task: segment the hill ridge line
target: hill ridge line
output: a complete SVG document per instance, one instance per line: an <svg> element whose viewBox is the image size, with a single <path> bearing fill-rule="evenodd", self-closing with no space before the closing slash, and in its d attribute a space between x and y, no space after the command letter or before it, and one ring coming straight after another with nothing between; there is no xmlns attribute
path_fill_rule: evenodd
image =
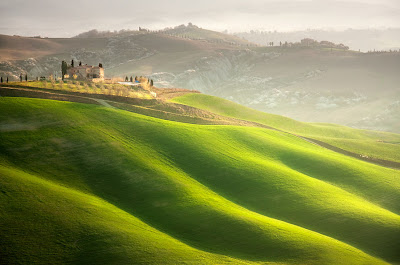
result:
<svg viewBox="0 0 400 265"><path fill-rule="evenodd" d="M115 211L120 211L128 216L137 220L141 226L130 221L129 226L133 226L139 230L144 230L149 233L156 234L161 234L169 238L169 240L173 240L185 246L193 251L198 251L201 253L206 253L218 256L231 258L235 260L240 261L247 264L252 264L252 261L233 257L204 250L198 248L190 245L183 241L153 226L139 217L129 212L128 212L107 200L92 193L87 193L64 184L61 184L56 182L39 176L33 172L28 172L16 166L12 165L8 165L0 164L0 172L5 171L9 171L15 175L15 171L20 172L24 175L29 176L29 181L38 185L44 189L50 189L54 188L61 189L63 193L68 193L74 195L78 195L83 197L87 199L91 198L90 203L93 200L101 202L105 204L106 206L114 208ZM356 248L356 249L369 256L384 262L381 258L370 255ZM25 176L18 176L16 178L25 179ZM9 177L14 178L15 176L11 176Z"/></svg>
<svg viewBox="0 0 400 265"><path fill-rule="evenodd" d="M363 249L355 246L351 243L345 242L330 235L325 234L297 224L293 222L286 221L278 218L266 215L232 200L199 180L193 177L161 153L162 154L156 154L158 159L175 172L179 172L185 180L183 181L188 181L200 186L222 200L224 200L241 210L272 220L295 227L298 229L304 229L310 233L314 233L321 236L326 237L339 243L347 245L372 257L382 259L381 257L374 255ZM162 228L155 226L142 219L141 215L132 214L132 215L151 227L179 241L192 248L218 255L225 255L222 253L210 251L194 245L183 240L180 235L176 235ZM400 216L393 212L364 198L350 192L330 183L314 178L296 170L290 169L308 178L310 178L322 183L332 186L344 192L381 210L394 215L400 220ZM104 131L101 132L107 136L127 144L127 146L136 145L142 145L146 148L151 148L151 145L142 142L134 141L130 141L131 138L126 138L127 135L122 132L113 130L112 135ZM231 256L238 260L243 258L239 256ZM129 146L129 152L134 152ZM131 214L129 211L123 210L129 214ZM120 207L115 205L118 209L122 209Z"/></svg>
<svg viewBox="0 0 400 265"><path fill-rule="evenodd" d="M280 138L281 137L280 133L270 132L267 131L269 130L261 130L253 128L251 128L245 129L247 128L232 127L214 126L209 126L209 129L207 126L201 127L202 126L197 126L185 125L184 123L180 123L180 126L178 123L168 122L163 121L163 120L145 116L138 114L121 111L120 110L110 111L105 108L99 108L94 106L90 107L89 105L75 104L74 104L52 102L49 100L39 100L19 99L15 99L8 98L10 99L5 99L5 103L8 102L8 105L3 105L4 110L8 109L10 113L17 113L18 107L20 108L20 114L23 115L26 113L26 110L32 109L32 112L27 112L32 114L32 118L37 117L43 113L53 113L53 115L48 117L50 120L54 120L52 119L63 121L67 123L68 124L71 119L76 118L82 120L82 124L86 124L89 121L93 120L93 125L95 126L96 132L100 130L100 135L96 134L94 130L93 132L93 136L88 136L88 138L83 137L82 141L86 139L85 143L87 147L87 151L81 155L88 155L92 153L97 150L99 151L103 151L104 149L103 148L99 149L96 145L93 145L94 148L91 147L92 144L98 143L109 142L109 147L113 149L108 149L106 150L112 151L109 153L113 154L112 150L114 150L115 154L115 157L121 157L121 158L125 157L128 158L123 160L117 159L119 160L110 159L112 158L106 156L102 159L107 159L102 162L101 157L99 161L97 158L94 161L90 160L86 161L86 163L82 165L78 162L82 159L75 160L77 161L73 160L70 161L71 165L75 165L76 163L81 166L85 166L85 164L89 165L99 166L103 164L106 160L109 161L110 165L116 165L113 167L109 167L116 169L123 165L118 163L114 163L119 161L124 164L127 162L132 165L138 165L135 167L127 167L124 169L125 173L123 172L119 172L121 173L119 178L121 182L121 184L123 184L122 188L127 186L125 185L131 182L125 182L131 178L125 180L125 176L128 177L131 175L131 177L135 177L136 173L135 173L138 169L142 168L144 169L137 171L140 172L144 172L142 173L138 173L142 175L137 175L137 177L141 177L135 181L140 181L144 178L149 180L146 180L146 183L152 184L156 184L156 186L152 186L150 190L144 192L141 196L140 193L141 191L136 188L135 189L135 185L137 188L139 186L133 183L131 189L135 194L135 191L139 193L137 196L139 196L138 198L146 199L147 198L142 196L147 196L153 194L151 190L155 188L156 192L158 190L157 185L162 185L160 191L168 187L170 191L167 192L174 192L174 189L170 189L174 187L173 181L174 182L180 182L179 179L175 179L174 174L175 174L173 170L168 170L169 166L172 166L176 168L176 163L175 163L171 165L171 161L164 163L163 161L159 162L157 162L157 158L158 157L163 157L167 156L167 158L170 158L169 154L174 154L174 153L178 155L178 159L180 157L179 153L174 152L172 153L169 152L169 148L175 146L174 142L181 140L181 141L185 140L185 144L186 143L190 145L184 145L188 147L192 146L186 140L191 139L195 139L199 140L204 139L201 137L211 137L211 139L213 135L220 135L221 138L216 138L216 140L222 145L218 145L216 150L221 150L220 147L223 146L226 141L223 133L221 136L221 132L227 132L227 135L232 135L232 138L236 139L240 139L233 136L237 135L235 134L231 134L236 132L237 131L241 131L244 133L239 135L242 139L244 136L246 140L246 135L248 135L247 133L253 132L257 134L254 135L262 134L266 136L265 140L269 143L269 141L273 142L276 137ZM207 201L205 205L208 205L208 201L209 202L211 203L209 207L211 208L204 213L208 213L204 216L203 212L202 215L193 215L195 216L202 217L206 217L205 221L209 219L210 218L205 216L209 216L212 213L216 215L212 217L214 218L217 217L217 219L226 215L218 213L215 213L215 209L216 210L220 211L217 209L223 210L224 206L224 204L215 208L215 206L217 206L219 200L214 201L211 197L205 196L207 195L202 192L202 190L196 188L197 185L192 187L185 185L185 183L181 183L183 184L181 192L186 193L185 190L191 191L189 192L195 195L196 198L199 197L196 200L195 205L200 206L200 209L206 210L203 208L207 206L202 206L201 207L203 201ZM137 203L133 203L130 207L134 212L138 211L138 212L143 214L143 216L146 216L147 220L151 220L151 222L159 223L161 226L159 227L165 227L168 229L165 231L175 231L175 234L178 233L178 235L183 235L184 237L185 238L190 239L189 242L193 242L191 241L191 237L187 237L187 235L180 233L180 230L176 231L173 227L174 226L170 227L170 225L163 223L155 219L152 218L155 216L165 216L167 217L171 215L169 214L164 213L158 214L154 214L145 209L143 209L140 205L141 203L145 203L145 207L149 207L147 206L153 207L152 204L153 202L157 202L158 199L155 200L148 197L148 202L143 201L139 200L139 205ZM71 137L66 136L70 134L68 134L64 136L60 135L59 137L66 137L62 146L65 146L72 142L71 141L77 140L76 136L84 136L80 134L84 133L84 135L86 135L91 132L91 128L86 128L86 126L85 126L81 128L84 129L88 129L82 132L79 129L79 134L73 135L71 135ZM241 208L243 207L243 209L247 209L247 211L252 212L255 214L261 214L257 212L259 211L251 211L249 208L241 206L240 204L237 204L232 201L227 199L228 198L219 193L214 192L215 188L211 189L209 184L204 186L209 190L216 194L216 195L222 199L225 198L225 200L229 201L233 204L231 205L233 206L234 204ZM139 142L144 143L151 143L155 144L160 143L160 148L156 149L153 148L148 152L145 150L139 145L135 144L136 142L136 138ZM110 142L107 138L101 139L104 137L98 137L103 134L102 130L105 130L106 135L114 136L114 139L116 136L119 140L119 136L123 138L121 143L119 143L119 145L114 145L114 141L114 140ZM147 169L145 169L149 166L154 167L152 163L154 162L160 164L160 166L163 165L159 174L156 174L156 172L150 172L146 176ZM97 182L96 177L97 179L97 175L89 172L82 172L85 174L80 177L83 177L83 179L88 179L90 182L91 180L96 181L93 183L95 186ZM191 176L190 172L196 172L192 170L187 171L188 168L178 166L178 170L182 170L183 173L189 178L193 179L194 180L198 178ZM251 219L245 218L242 221L240 217L238 220L233 223L241 224L239 230L237 231L242 231L243 225L245 223L249 223L247 222ZM264 236L260 237L259 236L254 237L254 231L256 231L257 230L251 229L253 232L248 235L251 240L252 236L254 239L258 238L262 239L261 242L267 242L265 237ZM303 145L300 140L295 140L294 136L290 137L292 138L293 143L298 142L300 147L303 146L307 146L307 145L311 147L311 145L304 142L303 141ZM37 137L39 137L38 140L43 139L41 140L46 140L46 136L40 136L42 135L39 130L38 132L37 130ZM124 203L130 203L128 202L132 200L127 201L121 197L121 199L123 199L118 202L122 205L124 205ZM170 206L166 205L164 209L166 210L174 210L174 208L172 208L177 206ZM136 155L130 155L126 153L127 149L125 148L128 143L128 149ZM111 198L111 199L117 194L113 192L112 192L105 198ZM165 131L167 133L163 136L159 137L155 136L155 134L160 134L158 133L163 132ZM276 135L274 139L268 139L267 134ZM70 132L74 132L76 126L80 126L79 124L77 125L71 124L72 131ZM227 161L220 165L224 165L225 167L230 165L230 161ZM328 237L322 233L319 233L315 231L308 229L306 230ZM28 168L34 169L38 167L33 164L31 166L27 165ZM111 172L106 171L107 174L112 178L113 178L113 173ZM179 220L180 218L178 213L177 218L177 223L181 222L184 220ZM351 244L347 244L342 241L338 240L333 237L331 238L334 239L347 245L351 246ZM387 218L388 224L394 223L390 219L392 218ZM104 179L104 183L108 183L109 180L106 176ZM160 177L166 178L165 180L167 182L160 182L161 178ZM207 143L211 144L214 143L218 143L215 141L207 141ZM362 251L363 248L356 250L356 247L353 251L354 252L355 250L357 254L358 251ZM228 236L228 239L224 239L230 241L232 241L232 236ZM200 245L202 246L208 242L209 242L207 239L206 241L201 243ZM23 153L19 152L22 156L21 155L22 162L24 158ZM9 148L13 148L13 147L12 143L8 144ZM243 164L247 165L251 165L251 162L246 162ZM145 161L143 162L145 163L137 162L137 159ZM237 211L233 211L228 215L230 216L236 212ZM274 219L278 221L279 219L268 217L264 215L267 218L271 218L272 220ZM179 199L179 203L176 205L179 207L181 201L183 200ZM73 158L69 156L73 154L70 154L64 158ZM295 177L294 179L293 179L295 183L299 183L296 179ZM278 178L278 182L274 181L269 183L273 184L274 182L278 184L279 180ZM103 194L102 190L98 190L99 194ZM232 153L232 155L235 155L235 152L228 152L228 154ZM248 250L243 250L243 253L248 253ZM184 207L186 208L182 208L185 212L187 211L186 206ZM205 134L208 129L210 132L209 134ZM285 191L287 190L291 190L290 186L287 187L290 189L284 189ZM160 202L164 201L169 202L169 200L164 200L168 198L166 198ZM157 157L154 157L154 160L152 157L154 153ZM237 249L234 245L232 249L236 250ZM174 135L173 131L176 131L177 135ZM234 217L228 219L232 220L236 220L236 218L232 219ZM37 105L43 107L39 108L36 108ZM251 242L247 243L251 245L256 244L254 243L249 243ZM115 177L119 176L118 175L118 172L117 171ZM152 177L149 175L160 175ZM201 181L196 181L201 184L203 182ZM194 131L189 131L190 127ZM257 138L254 138L255 142L257 142ZM207 158L208 156L199 156L202 157ZM263 171L267 173L269 169L266 168L267 171ZM189 197L187 201L192 201ZM159 208L154 208L157 212ZM252 214L247 217L252 218ZM237 207L233 207L232 207L232 211L233 210ZM301 228L301 226L294 225L297 227ZM290 223L282 221L284 223L290 224ZM190 148L188 149L185 148L185 150L191 150ZM286 145L284 141L281 143ZM170 182L167 178L171 178ZM198 221L194 221L195 225ZM218 251L221 249L217 248L216 250ZM116 141L115 144L116 144L120 141ZM61 159L65 156L60 156ZM181 160L182 163L186 160ZM332 211L337 213L337 210ZM242 254L242 251L237 252ZM185 155L188 157L189 153ZM124 143L126 139L127 141L128 142ZM170 175L169 177L164 174ZM154 127L152 127L152 124L154 124ZM46 127L42 129L46 130ZM214 156L212 156L208 158L212 158ZM103 167L98 168L101 170L102 168ZM260 167L256 167L260 169L262 168ZM230 178L229 177L228 174L226 177ZM238 178L241 175L237 175ZM131 197L135 199L135 196ZM246 222L245 219L249 219ZM304 226L303 229L307 229ZM201 228L202 231L205 228ZM294 237L297 233L297 231L294 235ZM196 131L193 129L197 128ZM14 135L12 134L6 134L9 135ZM200 154L201 155L201 153L197 153L195 154ZM386 218L384 215L383 216L383 218ZM222 229L220 232L225 230ZM240 149L241 150L245 151L246 150ZM129 196L125 198L130 198ZM176 208L179 210L181 208ZM173 141L168 141L168 140L172 140ZM40 166L37 168L40 169ZM7 118L5 121L7 122ZM155 207L159 207L157 206L153 206ZM262 214L259 216L263 216ZM235 238L235 236L233 236L233 238ZM222 252L218 252L216 253L220 253ZM44 167L42 170L45 169ZM258 157L257 154L256 157ZM279 177L279 175L276 176ZM181 186L179 183L179 186ZM329 200L326 201L329 202ZM239 223L236 222L239 221ZM369 252L371 252L370 249ZM6 113L8 112L3 112ZM137 117L136 119L134 118ZM114 121L115 118L115 123ZM144 129L147 128L149 129ZM161 144L164 143L166 144ZM70 146L73 147L75 146ZM143 154L141 153L144 152ZM243 171L246 172L248 171ZM177 196L180 197L182 196ZM254 222L249 222L252 223ZM233 226L236 227L238 226ZM203 233L205 232L204 230Z"/></svg>
<svg viewBox="0 0 400 265"><path fill-rule="evenodd" d="M387 160L364 156L360 154L348 151L331 145L325 142L276 128L262 124L258 122L245 120L226 116L225 115L215 114L219 116L245 123L245 125L241 124L221 124L215 123L207 125L225 125L248 126L254 125L254 126L286 133L297 137L321 147L343 155L355 158L359 160L377 165L396 170L400 170L400 162ZM111 100L107 100L77 95L73 92L69 92L66 94L51 92L30 87L18 87L0 85L0 96L1 94L1 89L16 90L25 91L30 93L35 92L39 93L37 97L40 98L40 93L52 95L53 95L57 98L46 98L44 99L67 101L81 103L101 105L108 108L120 109L125 111L137 113L136 111L119 108L118 105L123 104L137 107L153 111L168 113L180 116L194 118L191 116L149 108L142 106L125 103L117 102ZM212 121L214 120L201 117L197 117L197 118L208 121ZM174 103L194 108L199 109L182 103ZM25 95L22 97L31 97L36 98L34 95ZM176 122L180 122L182 121L171 120ZM18 97L20 95L14 95Z"/></svg>

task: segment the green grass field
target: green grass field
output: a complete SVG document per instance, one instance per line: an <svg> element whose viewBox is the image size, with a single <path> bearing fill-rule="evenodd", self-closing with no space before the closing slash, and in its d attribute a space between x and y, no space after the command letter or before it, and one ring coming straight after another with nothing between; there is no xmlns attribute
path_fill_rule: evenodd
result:
<svg viewBox="0 0 400 265"><path fill-rule="evenodd" d="M400 135L393 133L364 130L355 129L343 126L331 124L311 123L300 122L295 120L278 115L270 114L254 110L230 101L226 100L220 98L202 94L188 94L172 99L173 102L179 103L210 111L221 115L256 122L285 131L303 136L319 140L348 151L374 158L382 159L391 161L400 162Z"/></svg>
<svg viewBox="0 0 400 265"><path fill-rule="evenodd" d="M101 106L50 100L1 97L0 102L0 248L0 262L28 264L36 263L127 264L253 264L281 263L286 264L380 264L400 262L400 192L399 171L378 166L333 152L286 133L262 128L218 125L199 125L168 121ZM281 121L289 128L297 128L290 119ZM333 126L325 126L330 137L335 135ZM300 124L306 129L315 125ZM367 136L360 132L360 139Z"/></svg>

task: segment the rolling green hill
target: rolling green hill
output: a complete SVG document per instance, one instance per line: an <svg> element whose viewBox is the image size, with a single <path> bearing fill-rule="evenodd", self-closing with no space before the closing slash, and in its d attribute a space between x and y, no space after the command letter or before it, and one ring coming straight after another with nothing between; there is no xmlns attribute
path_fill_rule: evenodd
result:
<svg viewBox="0 0 400 265"><path fill-rule="evenodd" d="M391 161L400 162L400 134L381 132L366 130L360 130L338 125L317 123L304 123L278 115L270 114L254 110L224 99L203 94L187 94L171 100L174 102L179 103L210 111L222 115L260 123L281 130L322 141L345 150L373 158L383 159Z"/></svg>
<svg viewBox="0 0 400 265"><path fill-rule="evenodd" d="M288 133L261 128L238 126L187 124L159 119L101 106L50 100L1 97L0 102L0 237L1 261L7 263L60 263L213 264L267 263L302 264L380 264L400 262L399 248L400 228L400 192L399 171L371 164L327 150ZM272 115L270 125L295 132L295 128L316 136L326 126L327 137L332 137L350 129L324 125L309 125ZM243 109L234 110L230 107L219 109L206 106L213 98L199 98L200 106L225 115L262 122ZM185 96L174 101L193 103L195 97ZM367 138L366 133L360 132L359 139ZM394 140L399 136L390 133Z"/></svg>

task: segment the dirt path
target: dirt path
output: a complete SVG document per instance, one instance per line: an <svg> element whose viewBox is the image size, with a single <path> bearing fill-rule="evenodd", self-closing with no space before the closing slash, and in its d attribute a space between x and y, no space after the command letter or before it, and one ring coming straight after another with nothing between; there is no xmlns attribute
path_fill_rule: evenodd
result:
<svg viewBox="0 0 400 265"><path fill-rule="evenodd" d="M106 100L101 99L89 98L91 99L108 108L112 108L115 109L115 107L109 104Z"/></svg>
<svg viewBox="0 0 400 265"><path fill-rule="evenodd" d="M400 163L398 162L380 159L370 157L355 153L336 147L324 142L314 139L305 137L298 135L294 135L309 142L317 145L326 149L348 156L364 161L378 165L394 169L400 169Z"/></svg>
<svg viewBox="0 0 400 265"><path fill-rule="evenodd" d="M39 98L56 100L83 103L100 105L100 103L91 98L76 95L64 94L60 94L46 91L29 89L10 87L0 86L0 97L20 97Z"/></svg>

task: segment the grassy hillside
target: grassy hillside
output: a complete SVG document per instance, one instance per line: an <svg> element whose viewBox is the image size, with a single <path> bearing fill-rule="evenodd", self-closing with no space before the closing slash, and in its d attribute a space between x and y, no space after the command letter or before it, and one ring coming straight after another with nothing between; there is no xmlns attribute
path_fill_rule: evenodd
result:
<svg viewBox="0 0 400 265"><path fill-rule="evenodd" d="M1 194L0 243L7 253L1 257L8 263L30 263L50 258L55 262L64 261L126 263L201 263L277 262L301 264L376 264L400 261L398 242L400 235L400 188L397 171L362 162L327 150L282 132L258 128L229 126L203 126L167 121L94 105L35 99L3 97L0 102L0 118Z"/></svg>
<svg viewBox="0 0 400 265"><path fill-rule="evenodd" d="M297 134L322 141L343 149L370 157L400 162L400 134L373 131L353 129L348 127L331 124L309 123L304 123L278 115L269 114L251 109L230 101L226 100L220 98L202 94L188 94L172 99L173 102L184 104L213 112L218 114L245 120L253 121L285 131Z"/></svg>
<svg viewBox="0 0 400 265"><path fill-rule="evenodd" d="M187 263L248 264L252 262L243 262L239 260L196 250L147 225L138 219L109 203L95 196L80 192L27 173L11 166L0 166L1 199L0 203L1 215L2 255L0 261L10 264L18 262L24 264L55 264L59 263L90 264L100 263L105 264L137 263L156 264L172 264L177 260Z"/></svg>

